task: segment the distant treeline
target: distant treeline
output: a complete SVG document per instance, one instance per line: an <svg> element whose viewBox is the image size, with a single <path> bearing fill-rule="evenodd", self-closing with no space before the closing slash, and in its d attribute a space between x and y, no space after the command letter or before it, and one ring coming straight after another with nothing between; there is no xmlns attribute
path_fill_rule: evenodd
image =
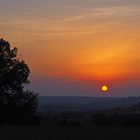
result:
<svg viewBox="0 0 140 140"><path fill-rule="evenodd" d="M108 111L90 112L86 112L82 111L80 112L76 111L70 112L46 112L46 113L42 115L42 119L40 123L43 125L49 125L74 126L89 125L110 126L140 126L140 104L138 104L138 105L126 108L118 108Z"/></svg>
<svg viewBox="0 0 140 140"><path fill-rule="evenodd" d="M109 126L140 126L140 115L138 114L112 114L108 115L104 113L98 113L91 115L82 115L82 113L66 113L62 112L64 113L58 113L48 116L42 117L40 124L45 125L52 126L50 125L63 126L77 126L90 125Z"/></svg>
<svg viewBox="0 0 140 140"><path fill-rule="evenodd" d="M140 126L140 114L113 114L107 115L103 113L99 113L94 115L93 115L91 119L91 124L99 125L104 126Z"/></svg>

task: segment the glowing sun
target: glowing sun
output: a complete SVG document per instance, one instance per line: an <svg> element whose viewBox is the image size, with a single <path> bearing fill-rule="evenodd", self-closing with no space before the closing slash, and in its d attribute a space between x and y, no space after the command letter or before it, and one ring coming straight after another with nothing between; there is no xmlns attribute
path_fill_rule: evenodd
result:
<svg viewBox="0 0 140 140"><path fill-rule="evenodd" d="M102 92L103 91L104 92L108 91L108 86L104 85L101 87Z"/></svg>

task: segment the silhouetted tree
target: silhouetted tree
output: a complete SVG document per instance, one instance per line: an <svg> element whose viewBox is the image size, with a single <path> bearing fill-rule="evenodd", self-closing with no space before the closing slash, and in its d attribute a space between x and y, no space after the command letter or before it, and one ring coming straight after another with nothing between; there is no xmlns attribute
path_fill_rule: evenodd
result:
<svg viewBox="0 0 140 140"><path fill-rule="evenodd" d="M35 114L37 107L38 99L37 97L38 95L32 91L24 90L25 85L30 83L28 79L29 75L30 75L30 71L28 66L24 61L17 58L17 52L18 52L17 48L12 48L8 42L2 39L0 39L0 123L18 123L25 122Z"/></svg>

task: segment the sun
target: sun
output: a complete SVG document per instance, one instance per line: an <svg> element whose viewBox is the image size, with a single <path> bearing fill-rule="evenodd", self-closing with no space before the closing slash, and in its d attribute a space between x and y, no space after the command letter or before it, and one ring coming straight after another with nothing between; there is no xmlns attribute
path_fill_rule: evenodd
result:
<svg viewBox="0 0 140 140"><path fill-rule="evenodd" d="M108 86L104 85L101 87L102 92L103 91L104 92L108 91Z"/></svg>

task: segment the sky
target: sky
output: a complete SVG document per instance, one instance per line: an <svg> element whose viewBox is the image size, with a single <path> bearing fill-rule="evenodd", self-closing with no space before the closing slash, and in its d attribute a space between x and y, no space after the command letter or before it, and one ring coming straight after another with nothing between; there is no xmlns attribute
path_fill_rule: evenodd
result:
<svg viewBox="0 0 140 140"><path fill-rule="evenodd" d="M3 38L9 41L13 47L17 47L19 50L19 54L24 61L28 64L32 72L30 78L31 84L28 88L32 89L40 95L53 96L130 96L140 96L140 14L140 0L0 0L0 38ZM100 87L103 85L109 85L109 91L105 94L101 92Z"/></svg>

